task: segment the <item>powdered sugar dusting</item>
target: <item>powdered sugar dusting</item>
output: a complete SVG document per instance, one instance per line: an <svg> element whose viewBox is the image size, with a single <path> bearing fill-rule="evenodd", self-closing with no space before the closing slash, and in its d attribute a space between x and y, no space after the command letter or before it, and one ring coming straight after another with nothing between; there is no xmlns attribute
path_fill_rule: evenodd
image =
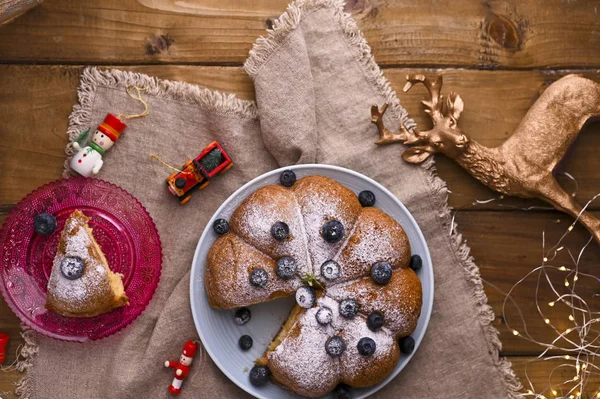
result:
<svg viewBox="0 0 600 399"><path fill-rule="evenodd" d="M312 271L305 240L304 225L293 194L287 189L280 186L270 185L261 188L248 197L236 210L233 214L230 222L232 231L249 243L267 255L272 257L276 260L285 256L294 258L298 265L298 272L302 274ZM277 222L285 222L289 228L289 236L281 242L276 240L271 233L271 227Z"/></svg>
<svg viewBox="0 0 600 399"><path fill-rule="evenodd" d="M379 367L393 367L396 363L395 359L398 355L398 349L396 341L392 335L384 329L374 332L367 327L366 318L359 316L354 319L344 321L340 334L346 343L346 350L340 359L340 375L342 380L352 383L353 379L367 377L375 383L379 382L374 380L379 374L376 369ZM376 347L374 354L368 356L364 356L359 353L357 347L359 340L364 337L368 337L375 341Z"/></svg>
<svg viewBox="0 0 600 399"><path fill-rule="evenodd" d="M231 219L232 231L227 239L235 243L230 252L223 252L224 259L208 257L215 271L231 270L234 261L235 283L222 294L231 305L239 306L267 301L270 293L277 291L290 294L300 285L299 279L284 280L275 274L275 264L278 257L292 256L304 267L299 270L310 272L327 285L316 305L304 311L283 340L275 350L266 354L275 380L298 393L309 396L323 395L331 390L340 382L361 386L378 383L377 378L385 378L396 364L399 354L396 337L410 334L414 330L420 312L422 297L420 283L413 271L407 268L410 255L410 247L404 230L394 219L376 208L362 208L353 192L331 179L319 176L308 176L299 180L289 189L278 186L265 186L246 199L234 213ZM269 282L265 288L247 287L247 272L258 264L268 265ZM343 239L333 245L321 237L321 228L328 220L337 220L343 224L345 232ZM382 286L375 284L370 277L371 265L381 261L389 263L394 270L390 282ZM341 357L333 357L326 353L325 342L336 334L343 338L347 348ZM345 299L353 299L360 305L359 314L351 320L343 318L339 313L339 303ZM328 260L336 260L340 267L340 276L332 281L320 279L321 265ZM270 236L271 225L279 220L290 226L290 239L280 243ZM366 317L375 309L384 315L384 326L375 333L368 328ZM376 352L370 356L359 355L357 347L358 341L366 336L376 342ZM331 312L321 312L320 323L315 315L325 306ZM225 280L217 276L217 284Z"/></svg>
<svg viewBox="0 0 600 399"><path fill-rule="evenodd" d="M84 311L86 306L96 298L111 294L106 268L100 263L97 257L91 255L90 250L92 243L88 233L85 228L85 219L81 217L70 217L67 221L61 237L61 244L64 240L64 248L59 249L54 259L51 273L48 284L48 296L62 305L71 309L75 312L79 310ZM73 256L81 258L85 264L83 275L79 278L74 280L67 279L61 272L61 262L67 256Z"/></svg>
<svg viewBox="0 0 600 399"><path fill-rule="evenodd" d="M380 311L384 317L384 326L396 336L402 336L409 335L416 327L422 303L422 293L420 283L415 273L409 269L397 269L392 274L392 278L388 284L382 286L375 283L368 277L327 288L327 295L339 301L350 297L359 303L359 313L366 317L373 311Z"/></svg>
<svg viewBox="0 0 600 399"><path fill-rule="evenodd" d="M316 306L304 312L293 327L288 337L279 345L275 351L269 353L268 358L274 372L280 374L278 379L284 381L291 381L297 393L310 396L323 395L335 387L339 380L339 358L331 357L326 353L325 346L328 339L334 335L336 328L341 322L337 309L337 303L330 298L319 298ZM322 325L317 322L316 315L320 306L326 306L332 309L332 323L328 325Z"/></svg>
<svg viewBox="0 0 600 399"><path fill-rule="evenodd" d="M410 255L410 248L406 234L399 223L379 209L373 208L365 208L359 218L354 231L347 244L341 251L337 260L341 266L342 274L336 282L344 282L369 275L371 267L378 262L388 262L393 269L406 266Z"/></svg>
<svg viewBox="0 0 600 399"><path fill-rule="evenodd" d="M362 209L355 195L348 189L331 179L318 176L309 176L301 179L292 187L301 208L306 233L307 243L315 275L320 276L320 267L326 261L334 258L336 254L344 245L351 232ZM321 235L321 229L324 223L330 220L338 220L344 227L344 237L337 243L333 244L325 241Z"/></svg>

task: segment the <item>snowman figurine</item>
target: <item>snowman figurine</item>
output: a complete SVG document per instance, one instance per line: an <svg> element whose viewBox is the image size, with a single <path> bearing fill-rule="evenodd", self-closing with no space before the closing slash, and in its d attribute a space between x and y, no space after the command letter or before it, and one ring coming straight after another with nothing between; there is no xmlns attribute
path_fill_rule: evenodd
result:
<svg viewBox="0 0 600 399"><path fill-rule="evenodd" d="M73 142L73 148L78 151L73 157L70 164L72 170L85 177L89 177L98 173L103 165L102 157L107 150L109 150L118 139L120 135L127 127L119 118L111 114L107 114L102 124L99 125L93 135L91 142L83 148L77 141Z"/></svg>

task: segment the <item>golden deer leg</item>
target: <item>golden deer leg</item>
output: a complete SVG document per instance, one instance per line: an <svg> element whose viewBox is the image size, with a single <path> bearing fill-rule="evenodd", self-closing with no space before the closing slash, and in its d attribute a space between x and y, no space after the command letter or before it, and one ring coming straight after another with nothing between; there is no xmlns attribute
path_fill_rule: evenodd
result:
<svg viewBox="0 0 600 399"><path fill-rule="evenodd" d="M600 220L595 217L589 212L586 211L582 212L582 206L576 202L572 196L564 191L563 189L553 177L542 194L542 198L553 205L554 207L567 213L576 218L579 216L579 220L584 227L590 232L597 243L600 244Z"/></svg>

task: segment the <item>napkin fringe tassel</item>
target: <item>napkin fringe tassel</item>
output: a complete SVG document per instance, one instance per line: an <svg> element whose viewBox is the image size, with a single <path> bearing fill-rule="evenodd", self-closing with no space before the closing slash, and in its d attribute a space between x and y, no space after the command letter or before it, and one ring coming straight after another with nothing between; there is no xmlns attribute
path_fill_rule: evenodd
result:
<svg viewBox="0 0 600 399"><path fill-rule="evenodd" d="M30 399L34 397L34 388L30 369L32 365L38 350L35 333L32 329L25 325L22 325L21 335L24 341L22 348L18 354L18 358L15 366L16 370L22 373L26 372L25 376L16 384L15 392L21 399Z"/></svg>

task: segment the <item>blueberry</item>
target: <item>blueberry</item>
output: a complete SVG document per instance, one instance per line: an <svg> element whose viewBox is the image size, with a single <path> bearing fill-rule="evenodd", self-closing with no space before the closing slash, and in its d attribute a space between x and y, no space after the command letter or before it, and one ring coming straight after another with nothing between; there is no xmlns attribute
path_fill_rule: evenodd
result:
<svg viewBox="0 0 600 399"><path fill-rule="evenodd" d="M384 318L383 314L377 311L375 311L370 314L369 315L367 319L367 325L370 330L375 331L379 330L384 324Z"/></svg>
<svg viewBox="0 0 600 399"><path fill-rule="evenodd" d="M359 193L358 197L360 204L364 207L372 207L375 203L376 198L375 197L374 193L368 190L366 190Z"/></svg>
<svg viewBox="0 0 600 399"><path fill-rule="evenodd" d="M358 303L355 300L351 299L346 299L341 302L340 301L339 310L340 314L345 318L351 319L355 317L358 313L359 307Z"/></svg>
<svg viewBox="0 0 600 399"><path fill-rule="evenodd" d="M216 219L213 224L213 229L217 234L221 235L227 233L229 230L229 223L227 220L223 219Z"/></svg>
<svg viewBox="0 0 600 399"><path fill-rule="evenodd" d="M57 226L57 222L54 216L48 213L40 213L35 216L34 221L34 231L39 234L44 236L48 236L56 230Z"/></svg>
<svg viewBox="0 0 600 399"><path fill-rule="evenodd" d="M295 173L291 170L286 170L281 173L280 178L280 183L285 187L291 187L296 181L296 177Z"/></svg>
<svg viewBox="0 0 600 399"><path fill-rule="evenodd" d="M307 309L313 307L316 301L316 294L314 290L310 287L306 286L301 286L303 287L298 288L296 292L296 301L300 307L307 308Z"/></svg>
<svg viewBox="0 0 600 399"><path fill-rule="evenodd" d="M346 349L346 345L344 341L341 337L337 336L333 336L328 339L325 344L326 353L333 357L338 357L342 355Z"/></svg>
<svg viewBox="0 0 600 399"><path fill-rule="evenodd" d="M253 340L251 336L247 335L242 335L239 339L238 343L240 348L245 351L250 349L251 348L253 344Z"/></svg>
<svg viewBox="0 0 600 399"><path fill-rule="evenodd" d="M294 258L288 257L284 257L279 259L276 266L276 273L281 279L287 280L294 276L298 268L297 262Z"/></svg>
<svg viewBox="0 0 600 399"><path fill-rule="evenodd" d="M418 255L412 255L410 261L410 268L414 270L414 271L418 271L422 266L422 258Z"/></svg>
<svg viewBox="0 0 600 399"><path fill-rule="evenodd" d="M406 336L408 337L400 338L399 341L400 351L404 354L411 354L414 350L415 346L415 342L413 338L410 336Z"/></svg>
<svg viewBox="0 0 600 399"><path fill-rule="evenodd" d="M378 284L383 285L387 284L390 280L392 275L392 269L388 262L377 262L372 266L371 271L371 276L374 281Z"/></svg>
<svg viewBox="0 0 600 399"><path fill-rule="evenodd" d="M241 325L245 324L250 321L251 317L251 310L245 307L241 308L237 309L235 313L235 320L236 324Z"/></svg>
<svg viewBox="0 0 600 399"><path fill-rule="evenodd" d="M317 312L315 316L318 323L322 325L327 325L331 323L333 318L333 313L331 309L329 307L323 306Z"/></svg>
<svg viewBox="0 0 600 399"><path fill-rule="evenodd" d="M359 354L363 355L364 356L369 356L375 353L376 348L376 344L374 340L368 337L364 337L359 340L357 347Z"/></svg>
<svg viewBox="0 0 600 399"><path fill-rule="evenodd" d="M321 234L324 240L328 242L333 244L339 242L343 238L344 234L344 227L342 223L336 220L330 220L323 224L321 231Z"/></svg>
<svg viewBox="0 0 600 399"><path fill-rule="evenodd" d="M283 222L275 222L271 227L271 234L276 240L281 241L285 240L288 237L289 233L289 228L287 224Z"/></svg>
<svg viewBox="0 0 600 399"><path fill-rule="evenodd" d="M258 387L263 386L267 383L271 373L267 366L260 366L256 365L250 370L249 377L251 384Z"/></svg>
<svg viewBox="0 0 600 399"><path fill-rule="evenodd" d="M65 258L61 261L60 270L64 277L70 280L75 280L79 278L83 275L84 271L85 265L84 261L79 257L70 256Z"/></svg>
<svg viewBox="0 0 600 399"><path fill-rule="evenodd" d="M322 264L321 269L321 274L326 280L331 281L332 281L338 278L340 274L340 267L338 263L332 260L328 260Z"/></svg>
<svg viewBox="0 0 600 399"><path fill-rule="evenodd" d="M345 384L341 383L334 389L335 398L338 399L350 399L351 397L351 387Z"/></svg>
<svg viewBox="0 0 600 399"><path fill-rule="evenodd" d="M250 275L250 281L252 285L259 287L263 287L267 284L268 280L268 274L265 270L261 268L253 269Z"/></svg>

